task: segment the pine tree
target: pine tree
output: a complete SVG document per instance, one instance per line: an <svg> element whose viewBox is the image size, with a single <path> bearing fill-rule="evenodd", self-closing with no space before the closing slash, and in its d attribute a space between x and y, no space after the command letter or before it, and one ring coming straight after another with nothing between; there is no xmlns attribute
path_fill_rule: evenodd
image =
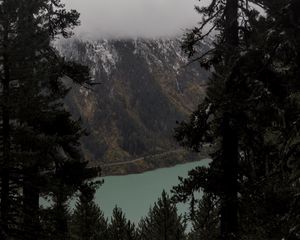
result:
<svg viewBox="0 0 300 240"><path fill-rule="evenodd" d="M65 62L51 46L51 43L59 33L65 37L70 35L69 29L77 25L79 14L75 11L66 11L60 1L47 0L41 1L5 1L0 1L1 21L1 40L0 45L1 53L0 72L2 96L1 101L1 138L1 194L1 225L6 235L15 236L21 235L23 239L39 239L40 234L39 217L39 196L41 192L51 192L47 184L64 169L66 165L80 163L81 159L79 151L79 138L83 133L78 122L71 119L71 115L63 108L63 99L67 91L62 82L62 76L67 75L73 78L75 82L82 84L88 80L88 69L72 63ZM62 178L56 178L56 180L69 181L69 183L59 183L58 186L68 185L74 192L80 181L70 183L70 179ZM83 177L78 177L82 181Z"/></svg>
<svg viewBox="0 0 300 240"><path fill-rule="evenodd" d="M194 214L192 217L192 229L188 237L189 240L195 240L199 239L214 240L219 239L220 233L220 229L219 231L220 225L219 214L220 208L219 210L218 198L217 198L211 194L205 194L198 204Z"/></svg>
<svg viewBox="0 0 300 240"><path fill-rule="evenodd" d="M127 220L124 214L121 209L116 206L113 210L113 215L111 219L111 222L108 229L109 233L109 238L107 239L114 240L134 240L138 239L138 235L135 228L134 224Z"/></svg>
<svg viewBox="0 0 300 240"><path fill-rule="evenodd" d="M300 89L295 83L299 77L299 61L296 60L299 55L299 45L295 44L299 39L299 19L294 12L298 1L250 1L260 6L266 11L267 17L258 17L258 13L249 6L249 1L240 1L238 7L239 11L238 42L237 51L228 52L229 47L228 40L234 40L232 30L236 31L236 26L229 27L230 23L234 23L234 16L230 22L229 12L235 1L212 1L210 6L196 9L204 15L203 25L195 29L188 35L184 46L191 56L195 53L195 45L207 35L203 31L203 26L212 20L212 29L216 27L221 31L215 42L215 47L205 55L199 58L203 67L214 66L213 76L209 84L206 99L193 114L189 123L182 123L178 129L176 137L185 145L197 150L206 142L213 142L216 150L212 156L213 161L209 168L198 168L190 172L188 179L182 179L182 183L175 189L178 199L185 200L195 191L201 188L208 192L216 194L221 197L221 225L222 239L229 239L233 237L238 237L237 233L242 234L245 239L251 239L261 236L261 239L284 238L289 234L284 233L288 224L284 221L289 213L288 207L277 207L293 205L293 210L297 206L295 198L297 190L296 184L289 182L292 170L287 162L294 162L299 151L298 138L299 106L296 99ZM228 173L233 170L238 171L233 174L240 193L238 215L236 207L226 208L236 201L237 186L226 181L231 178ZM235 152L235 157L225 158L231 152ZM232 210L234 218L227 218ZM237 230L235 220L239 220L239 226ZM231 149L230 144L236 142L235 147ZM235 200L229 197L234 192ZM280 197L280 192L284 192L285 197ZM280 220L274 216L283 216ZM238 163L234 161L238 155ZM274 207L270 207L275 200ZM229 137L226 141L225 135Z"/></svg>
<svg viewBox="0 0 300 240"><path fill-rule="evenodd" d="M58 240L62 240L71 239L70 234L70 229L69 224L71 216L69 207L67 203L67 199L63 199L67 196L63 196L62 191L60 193L56 195L53 199L54 202L52 206L51 213L52 216L50 224L52 225L52 232L48 233L46 232L50 230L48 225L45 230L46 234L50 235L49 236L49 240L54 238Z"/></svg>
<svg viewBox="0 0 300 240"><path fill-rule="evenodd" d="M219 148L214 160L218 162L219 178L223 180L216 184L223 186L218 193L222 201L221 208L221 231L222 239L237 239L238 227L238 182L239 142L240 137L238 132L239 112L236 102L235 89L233 85L235 80L234 66L239 55L240 40L239 35L239 13L240 6L237 0L229 0L227 1L212 1L208 7L196 8L204 17L202 25L199 28L195 28L190 34L187 34L184 47L189 52L191 57L195 52L194 45L206 37L212 31L217 27L220 32L217 42L209 59L205 59L201 57L202 65L208 67L212 65L215 69L215 73L208 89L208 95L198 111L192 117L191 125L182 124L177 130L176 138L180 141L192 147L197 150L200 145L206 141L211 141L218 142ZM203 33L204 26L209 22L214 22L208 33ZM214 115L215 125L211 126L209 115Z"/></svg>
<svg viewBox="0 0 300 240"><path fill-rule="evenodd" d="M256 148L263 152L264 158L258 159L266 166L261 166L256 175L261 177L255 181L258 194L256 205L259 210L255 214L259 213L257 225L264 228L265 238L281 238L292 239L296 237L300 232L299 224L295 224L299 219L299 199L296 194L299 193L299 185L296 179L299 179L299 164L297 164L300 150L299 139L299 116L300 111L299 98L299 61L300 19L296 12L299 7L299 1L292 0L282 1L269 1L267 0L263 2L267 16L261 24L258 34L263 41L256 43L257 49L267 60L259 70L261 75L267 73L264 77L264 83L269 92L272 97L269 102L273 110L272 117L269 122L264 133L265 138L265 142ZM258 165L257 160L254 165Z"/></svg>
<svg viewBox="0 0 300 240"><path fill-rule="evenodd" d="M10 84L11 78L10 65L13 60L10 55L13 47L14 39L16 38L15 33L15 29L11 29L10 23L16 21L16 15L14 12L14 4L18 5L17 2L11 1L1 1L0 10L1 25L0 30L0 34L1 42L0 51L1 55L0 59L1 69L0 73L1 87L1 204L0 208L1 212L1 232L5 232L2 234L8 236L8 230L9 223L12 223L12 216L9 214L11 210L10 187L11 159L11 129L10 122L13 117L10 112L10 108L12 105L10 97L11 93Z"/></svg>
<svg viewBox="0 0 300 240"><path fill-rule="evenodd" d="M171 200L168 195L164 190L162 195L154 205L149 211L148 215L143 219L141 221L139 225L140 233L142 240L181 240L186 239L185 232L186 227L185 223L180 215L178 215L176 205L172 204Z"/></svg>
<svg viewBox="0 0 300 240"><path fill-rule="evenodd" d="M107 218L106 220L103 213L100 209L94 202L94 195L95 189L91 186L86 185L81 187L79 199L76 204L75 209L72 216L71 227L71 239L86 240L95 240L108 239L108 227Z"/></svg>

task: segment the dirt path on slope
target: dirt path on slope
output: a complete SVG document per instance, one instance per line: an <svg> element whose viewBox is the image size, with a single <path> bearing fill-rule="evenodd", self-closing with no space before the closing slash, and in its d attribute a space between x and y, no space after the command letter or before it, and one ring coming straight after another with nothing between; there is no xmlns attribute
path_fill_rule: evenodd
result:
<svg viewBox="0 0 300 240"><path fill-rule="evenodd" d="M145 160L145 158L162 157L165 155L172 153L181 152L185 150L181 149L175 149L177 150L172 150L161 153L150 155L126 161L117 162L101 164L100 167L105 167L118 166L130 164Z"/></svg>

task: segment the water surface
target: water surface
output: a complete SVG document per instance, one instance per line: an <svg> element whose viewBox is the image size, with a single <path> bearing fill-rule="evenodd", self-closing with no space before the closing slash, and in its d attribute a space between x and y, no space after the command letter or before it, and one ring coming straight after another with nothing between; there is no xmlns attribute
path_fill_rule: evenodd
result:
<svg viewBox="0 0 300 240"><path fill-rule="evenodd" d="M95 197L97 203L103 211L106 217L110 218L112 213L113 208L117 205L119 207L125 212L127 218L137 224L141 218L147 215L149 209L160 196L163 190L165 190L169 193L173 186L177 185L179 183L178 176L186 177L189 170L193 169L194 167L208 165L209 161L206 159L201 161L184 164L169 168L163 168L139 174L134 174L122 176L109 176L99 179L104 179L104 183L97 191ZM180 213L183 213L187 211L187 206L179 203L178 208Z"/></svg>

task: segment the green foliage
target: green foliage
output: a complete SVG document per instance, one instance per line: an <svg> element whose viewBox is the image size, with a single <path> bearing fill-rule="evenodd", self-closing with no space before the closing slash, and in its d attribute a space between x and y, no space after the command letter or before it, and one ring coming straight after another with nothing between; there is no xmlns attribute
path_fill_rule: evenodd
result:
<svg viewBox="0 0 300 240"><path fill-rule="evenodd" d="M203 15L202 24L186 35L183 47L194 59L199 59L202 66L213 69L213 76L210 81L205 100L193 114L188 122L181 123L177 129L175 137L184 145L197 151L206 143L213 143L216 150L212 156L213 162L208 169L198 168L190 172L188 179L181 179L181 184L175 188L176 198L184 201L190 199L194 191L202 190L222 196L225 187L224 183L226 172L224 165L225 138L222 126L225 115L229 116L229 125L232 129L231 135L235 134L238 138L238 173L237 178L239 198L238 218L239 222L239 233L241 239L296 239L299 234L299 212L297 208L299 201L299 115L299 52L299 28L300 24L299 17L295 12L300 2L294 0L278 1L267 1L250 1L265 9L266 15L262 16L245 1L239 1L238 29L239 33L238 45L233 49L228 45L235 39L229 38L230 32L235 27L227 23L230 1L212 1L208 7L196 8ZM204 39L210 32L205 32L204 27L208 22L212 22L212 27L221 30L214 42L214 48L206 54L201 56L197 55L197 43Z"/></svg>
<svg viewBox="0 0 300 240"><path fill-rule="evenodd" d="M138 239L138 235L135 228L134 224L127 220L124 213L123 213L121 209L116 206L113 211L113 215L111 219L111 222L108 229L109 233L109 238L107 239L114 240L133 240Z"/></svg>
<svg viewBox="0 0 300 240"><path fill-rule="evenodd" d="M108 223L99 207L95 204L94 199L94 195L95 189L90 186L85 185L81 187L79 199L76 204L75 209L72 216L71 225L71 239L86 240L93 240L108 239Z"/></svg>
<svg viewBox="0 0 300 240"><path fill-rule="evenodd" d="M53 235L64 240L67 233L67 211L66 201L84 180L85 173L83 169L87 164L82 161L79 149L79 139L84 133L78 121L74 121L64 107L63 100L68 90L63 84L62 77L68 74L77 82L83 84L88 78L88 68L69 63L59 56L52 46L52 42L59 35L66 37L71 35L70 29L78 25L79 14L75 10L67 11L59 0L23 1L9 1L5 0L0 2L0 56L1 104L1 142L0 147L2 152L0 162L2 171L0 176L1 180L1 226L9 237L28 239L37 239L41 237L39 202L39 194L52 195L54 203L51 216L54 223ZM75 172L82 174L75 177L72 171L78 167L82 170Z"/></svg>
<svg viewBox="0 0 300 240"><path fill-rule="evenodd" d="M186 239L185 233L186 225L182 217L177 214L177 210L176 205L174 205L169 197L165 191L163 191L162 195L154 205L149 211L148 216L142 219L139 225L140 236L142 240L182 240Z"/></svg>
<svg viewBox="0 0 300 240"><path fill-rule="evenodd" d="M219 239L220 231L219 207L219 203L218 198L210 194L205 194L201 200L198 203L191 217L192 223L192 229L188 237L189 240L205 239L208 240L215 240Z"/></svg>

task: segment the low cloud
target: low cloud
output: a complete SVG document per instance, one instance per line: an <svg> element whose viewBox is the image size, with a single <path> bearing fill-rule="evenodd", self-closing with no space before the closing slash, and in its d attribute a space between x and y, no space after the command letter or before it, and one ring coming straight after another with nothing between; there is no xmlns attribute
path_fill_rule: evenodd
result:
<svg viewBox="0 0 300 240"><path fill-rule="evenodd" d="M199 1L195 0L64 0L66 7L78 10L81 14L81 26L75 30L76 34L93 37L145 37L149 38L162 37L168 37L182 34L186 28L190 28L196 25L200 18L200 16L194 11L194 5L199 4ZM203 0L200 2L204 2L208 0Z"/></svg>

